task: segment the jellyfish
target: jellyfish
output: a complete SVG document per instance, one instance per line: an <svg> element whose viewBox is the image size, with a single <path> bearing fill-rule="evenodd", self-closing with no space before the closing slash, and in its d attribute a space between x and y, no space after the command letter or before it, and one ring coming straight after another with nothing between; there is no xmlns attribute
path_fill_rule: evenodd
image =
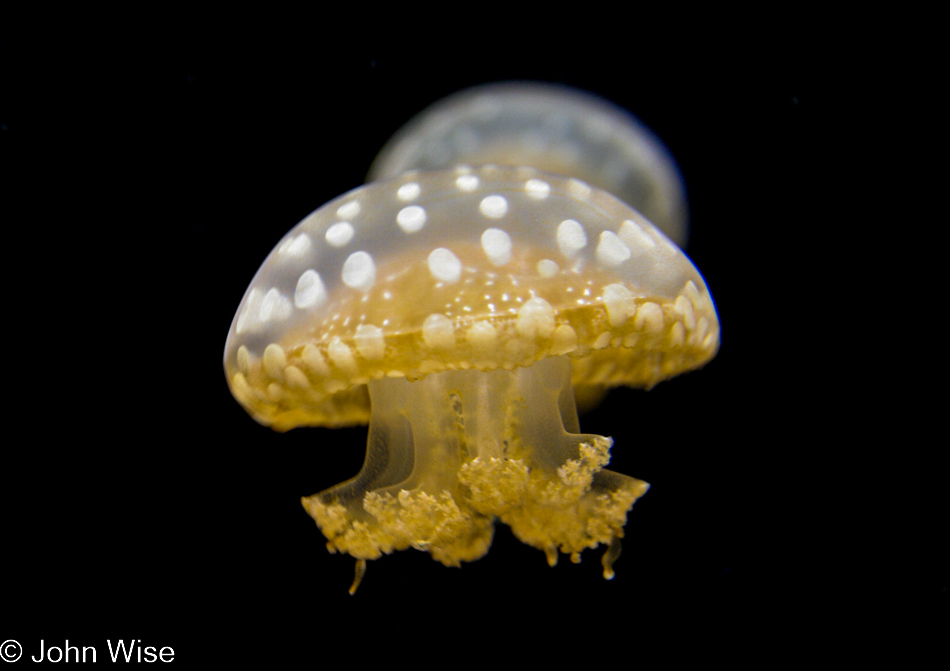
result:
<svg viewBox="0 0 950 671"><path fill-rule="evenodd" d="M685 244L688 232L685 192L676 162L661 141L632 114L597 96L565 86L526 82L512 82L479 86L461 91L431 105L399 129L376 158L369 173L369 181L395 176L412 169L443 169L459 164L526 165L578 179L613 194L636 209L681 247Z"/></svg>
<svg viewBox="0 0 950 671"><path fill-rule="evenodd" d="M489 165L408 173L362 186L325 204L298 224L277 244L253 279L232 322L223 358L230 391L256 421L282 432L298 426L335 427L369 423L364 466L352 479L301 500L327 540L327 549L357 558L357 586L368 561L411 547L450 567L476 560L488 551L496 522L507 524L519 540L544 552L552 566L562 552L577 561L583 551L605 544L604 577L612 578L627 515L648 484L608 469L612 439L580 431L575 396L619 385L648 388L676 374L701 367L717 353L720 328L713 300L698 269L667 236L621 200L580 180L525 167Z"/></svg>

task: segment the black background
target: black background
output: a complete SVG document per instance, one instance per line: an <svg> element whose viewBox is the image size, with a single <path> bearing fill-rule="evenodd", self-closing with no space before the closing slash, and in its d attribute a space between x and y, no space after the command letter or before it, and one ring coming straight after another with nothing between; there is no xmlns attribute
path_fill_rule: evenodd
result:
<svg viewBox="0 0 950 671"><path fill-rule="evenodd" d="M416 30L382 41L359 36L358 24L294 26L291 17L278 28L195 25L184 17L163 31L130 24L123 30L3 35L0 145L7 170L7 287L8 425L3 457L3 638L18 638L31 652L42 639L98 646L119 637L175 647L178 664L313 661L345 653L351 664L496 659L566 662L580 652L590 664L656 647L673 659L698 656L730 660L764 649L782 659L830 641L841 651L862 648L879 612L935 622L946 614L946 567L938 532L923 522L888 524L887 485L852 462L861 450L833 400L852 380L820 358L829 349L848 349L821 321L833 272L825 228L851 225L831 216L845 159L836 133L848 124L860 59L813 32L704 35L591 35L516 41L516 33L428 41ZM348 596L354 561L330 553L298 499L355 475L362 462L366 430L272 432L252 422L228 392L220 362L228 327L252 275L282 234L322 203L361 184L375 154L400 125L433 101L470 85L509 79L564 83L596 93L633 112L665 141L681 168L690 201L691 236L686 250L708 281L722 324L722 350L706 368L645 391L619 390L581 420L584 430L614 437L612 468L653 483L630 515L615 581L602 580L598 551L553 567L500 526L488 556L451 570L412 550L372 562L358 594ZM894 544L909 548L912 568L887 562Z"/></svg>

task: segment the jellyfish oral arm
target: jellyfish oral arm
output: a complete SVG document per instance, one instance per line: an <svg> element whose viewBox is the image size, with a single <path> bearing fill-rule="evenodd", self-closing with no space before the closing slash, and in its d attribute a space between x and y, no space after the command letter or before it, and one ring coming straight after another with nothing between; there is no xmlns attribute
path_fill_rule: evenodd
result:
<svg viewBox="0 0 950 671"><path fill-rule="evenodd" d="M450 567L480 558L489 550L495 518L508 525L519 540L544 551L553 566L559 552L568 553L576 563L581 551L605 543L604 576L613 578L612 563L617 555L628 511L649 486L645 482L606 469L612 439L579 432L571 380L571 359L562 355L509 371L452 370L429 375L418 381L388 377L370 382L371 414L366 460L357 477L303 500L304 506L326 535L330 551L347 553L363 561L409 547L429 552L433 558Z"/></svg>

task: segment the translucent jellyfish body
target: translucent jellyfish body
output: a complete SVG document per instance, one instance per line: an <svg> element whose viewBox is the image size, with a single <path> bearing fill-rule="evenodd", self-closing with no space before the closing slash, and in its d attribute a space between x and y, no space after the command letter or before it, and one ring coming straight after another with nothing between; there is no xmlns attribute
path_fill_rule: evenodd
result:
<svg viewBox="0 0 950 671"><path fill-rule="evenodd" d="M224 366L232 393L257 421L283 431L300 425L333 426L370 422L365 465L356 478L304 499L304 505L328 539L328 549L356 556L360 566L389 552L413 547L452 567L488 552L495 519L509 525L518 539L545 552L552 563L561 551L577 559L582 550L606 543L605 574L610 577L628 511L647 483L605 469L612 440L579 432L574 389L622 385L646 387L707 362L718 349L719 326L713 302L698 270L667 237L617 198L578 181L526 168L484 166L408 174L355 189L318 209L289 232L266 259L239 306L226 343Z"/></svg>
<svg viewBox="0 0 950 671"><path fill-rule="evenodd" d="M368 181L391 177L412 169L443 169L459 164L479 164L526 165L562 175L579 178L614 195L637 209L681 246L687 239L687 211L683 184L673 158L660 140L628 112L602 99L567 87L530 83L490 84L463 91L432 105L407 123L387 144L377 158L369 174Z"/></svg>

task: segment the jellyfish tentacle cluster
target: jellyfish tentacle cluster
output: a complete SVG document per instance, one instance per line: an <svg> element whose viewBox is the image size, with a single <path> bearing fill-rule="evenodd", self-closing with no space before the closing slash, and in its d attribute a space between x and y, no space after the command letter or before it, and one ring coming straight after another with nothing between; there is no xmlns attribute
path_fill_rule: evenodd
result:
<svg viewBox="0 0 950 671"><path fill-rule="evenodd" d="M355 479L304 500L304 504L328 538L332 550L346 552L361 559L376 559L384 553L411 547L429 552L434 559L451 566L480 558L489 550L495 517L509 525L517 538L544 551L552 562L559 551L572 555L622 536L622 528L628 510L648 486L645 482L603 469L609 460L610 438L567 432L565 424L577 426L576 411L560 402L563 397L571 398L571 365L568 357L551 357L528 367L487 371L459 370L431 375L416 383L401 379L383 379L369 383L373 410L365 471ZM390 453L393 444L412 446L409 459Z"/></svg>
<svg viewBox="0 0 950 671"><path fill-rule="evenodd" d="M328 539L328 549L358 558L358 580L366 561L411 546L452 567L487 553L496 519L510 526L517 538L544 551L552 564L561 551L576 561L584 549L606 544L605 576L610 578L627 514L647 484L607 469L611 439L580 432L575 399L618 384L648 388L675 374L700 367L714 356L720 339L715 307L701 274L669 238L621 200L582 181L529 168L488 165L409 173L360 187L328 203L303 220L280 241L256 275L234 317L223 361L231 392L257 421L281 431L302 425L337 426L370 423L363 471L351 480L304 499L304 505Z"/></svg>

